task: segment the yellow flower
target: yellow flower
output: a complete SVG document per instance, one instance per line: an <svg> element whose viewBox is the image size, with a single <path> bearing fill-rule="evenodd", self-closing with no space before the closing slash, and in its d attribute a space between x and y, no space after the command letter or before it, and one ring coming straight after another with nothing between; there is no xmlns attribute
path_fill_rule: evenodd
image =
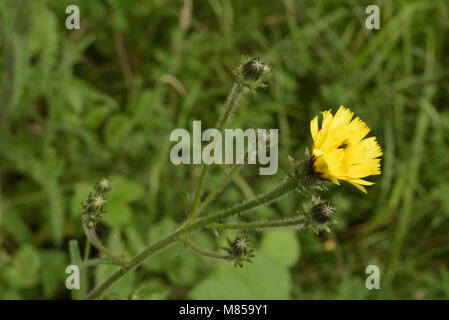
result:
<svg viewBox="0 0 449 320"><path fill-rule="evenodd" d="M310 124L311 134L314 141L312 152L313 170L323 179L327 179L340 186L339 180L344 180L352 184L364 193L368 193L363 186L373 185L374 183L361 179L368 176L381 174L380 163L382 151L375 137L363 138L368 134L370 130L365 123L358 117L352 120L353 112L341 105L334 117L330 110L323 112L323 120L321 125L321 129L318 129L318 116L313 119Z"/></svg>

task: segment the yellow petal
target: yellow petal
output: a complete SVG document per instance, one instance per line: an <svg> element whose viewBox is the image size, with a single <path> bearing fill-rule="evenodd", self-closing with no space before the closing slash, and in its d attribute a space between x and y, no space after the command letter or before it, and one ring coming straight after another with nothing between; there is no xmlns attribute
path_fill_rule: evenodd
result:
<svg viewBox="0 0 449 320"><path fill-rule="evenodd" d="M353 116L353 112L343 106L340 106L340 107L337 111L334 117L332 125L333 128L339 127L343 127L347 126L350 122Z"/></svg>
<svg viewBox="0 0 449 320"><path fill-rule="evenodd" d="M310 126L311 134L314 141L315 142L317 137L318 131L318 116L317 116L311 121Z"/></svg>
<svg viewBox="0 0 449 320"><path fill-rule="evenodd" d="M312 154L316 157L320 157L323 153L320 149L315 148L312 150Z"/></svg>
<svg viewBox="0 0 449 320"><path fill-rule="evenodd" d="M370 186L376 184L373 182L368 181L361 179L350 179L352 180L347 180L358 184Z"/></svg>
<svg viewBox="0 0 449 320"><path fill-rule="evenodd" d="M351 181L348 180L348 182L355 186L358 189L364 193L367 194L367 190L361 185L355 182Z"/></svg>
<svg viewBox="0 0 449 320"><path fill-rule="evenodd" d="M340 183L338 179L334 176L330 176L330 179L334 184L339 185L340 185Z"/></svg>
<svg viewBox="0 0 449 320"><path fill-rule="evenodd" d="M331 109L328 110L323 112L322 111L323 117L321 128L321 131L325 132L328 128L332 122L333 118L333 116L331 113Z"/></svg>

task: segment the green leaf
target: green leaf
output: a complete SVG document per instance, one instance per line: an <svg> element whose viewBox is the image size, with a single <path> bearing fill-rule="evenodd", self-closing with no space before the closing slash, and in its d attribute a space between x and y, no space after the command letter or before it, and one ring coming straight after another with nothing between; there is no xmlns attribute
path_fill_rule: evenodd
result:
<svg viewBox="0 0 449 320"><path fill-rule="evenodd" d="M99 107L89 109L85 116L85 120L84 121L86 125L88 128L96 130L104 120L110 111L110 110L111 109L106 106L97 106Z"/></svg>
<svg viewBox="0 0 449 320"><path fill-rule="evenodd" d="M50 230L51 228L52 237L54 241L57 245L61 244L63 239L64 215L65 213L64 200L60 187L56 184L49 184L46 189L49 195L49 203L50 207L49 214Z"/></svg>
<svg viewBox="0 0 449 320"><path fill-rule="evenodd" d="M119 150L126 143L126 139L129 134L130 128L130 123L131 119L127 115L123 113L118 113L120 114L115 114L111 116L104 130L104 134L106 138L106 142L108 147L109 147L113 150Z"/></svg>
<svg viewBox="0 0 449 320"><path fill-rule="evenodd" d="M260 250L264 252L271 257L281 265L288 268L294 265L298 259L300 255L300 246L296 234L295 230L272 230L265 233L261 243L261 247Z"/></svg>
<svg viewBox="0 0 449 320"><path fill-rule="evenodd" d="M76 266L81 266L82 260L78 242L77 240L70 240L69 243L69 248L70 258L71 264L78 265Z"/></svg>
<svg viewBox="0 0 449 320"><path fill-rule="evenodd" d="M132 202L142 197L144 193L144 189L141 184L132 180L126 178L122 176L111 176L110 179L113 187L113 191L108 195L108 199L121 199L127 202Z"/></svg>
<svg viewBox="0 0 449 320"><path fill-rule="evenodd" d="M228 299L233 300L254 299L254 296L249 287L242 280L236 272L224 271L219 271L213 273L213 274L200 282L190 293L195 299L205 299L209 300Z"/></svg>
<svg viewBox="0 0 449 320"><path fill-rule="evenodd" d="M17 242L22 243L29 242L31 238L31 233L26 223L18 211L14 210L14 208L9 208L5 213L4 212L2 225L7 234L13 237Z"/></svg>
<svg viewBox="0 0 449 320"><path fill-rule="evenodd" d="M120 265L118 262L109 258L97 258L93 259L90 259L86 261L81 263L81 266L90 267L100 265Z"/></svg>
<svg viewBox="0 0 449 320"><path fill-rule="evenodd" d="M200 278L202 273L208 272L211 267L216 264L216 261L202 256L188 248L178 249L180 254L176 255L172 255L172 258L166 262L168 262L165 268L168 276L172 283L176 283L183 286L190 286L196 283ZM209 235L204 233L195 233L189 238L199 246L208 250L215 250L212 245L213 241Z"/></svg>
<svg viewBox="0 0 449 320"><path fill-rule="evenodd" d="M219 269L203 280L191 291L192 296L197 299L288 299L291 287L291 282L290 275L287 269L281 266L275 261L264 253L259 252L253 260L253 264L245 264L243 268L235 268L231 265L220 265Z"/></svg>
<svg viewBox="0 0 449 320"><path fill-rule="evenodd" d="M108 201L107 206L107 211L103 215L102 221L106 224L112 227L125 227L129 223L132 216L132 212L130 207L123 199L111 197Z"/></svg>
<svg viewBox="0 0 449 320"><path fill-rule="evenodd" d="M169 295L171 291L169 287L162 279L153 277L147 281L139 284L139 288L138 288L137 292L141 299L156 300L161 300L168 299Z"/></svg>
<svg viewBox="0 0 449 320"><path fill-rule="evenodd" d="M89 192L92 190L93 186L86 182L79 182L74 185L74 192L70 200L70 210L71 216L75 219L80 220L80 218L82 214L82 209L81 202L87 199Z"/></svg>
<svg viewBox="0 0 449 320"><path fill-rule="evenodd" d="M177 244L162 251L156 255L149 259L144 263L144 267L151 271L162 272L171 264L173 260L183 249L181 245ZM154 225L150 227L148 235L148 243L152 243L158 240L167 234L173 231L176 225L172 219L168 217L164 217L161 221Z"/></svg>
<svg viewBox="0 0 449 320"><path fill-rule="evenodd" d="M40 279L40 269L42 263L39 254L35 248L29 245L25 245L20 248L17 252L13 259L12 263L4 270L4 278L12 287L17 288L29 288L39 283Z"/></svg>
<svg viewBox="0 0 449 320"><path fill-rule="evenodd" d="M67 260L66 255L64 252L56 250L47 250L41 252L42 268L41 274L44 294L47 295L51 295L58 286L65 281L66 277L65 270L67 266Z"/></svg>

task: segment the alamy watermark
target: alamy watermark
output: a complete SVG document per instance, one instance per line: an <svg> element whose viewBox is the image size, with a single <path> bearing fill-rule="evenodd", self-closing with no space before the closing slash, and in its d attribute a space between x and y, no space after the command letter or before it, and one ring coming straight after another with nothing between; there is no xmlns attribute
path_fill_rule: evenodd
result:
<svg viewBox="0 0 449 320"><path fill-rule="evenodd" d="M370 6L366 7L365 13L370 15L366 18L365 23L365 27L370 30L375 29L380 29L379 14L380 14L378 5L368 5Z"/></svg>
<svg viewBox="0 0 449 320"><path fill-rule="evenodd" d="M185 129L180 128L173 130L170 136L170 141L177 142L171 149L170 156L172 163L176 165L183 164L199 164L203 163L208 165L213 164L254 164L258 163L262 165L259 169L259 175L274 175L278 169L278 129L247 129L244 131L241 129L225 129L223 134L218 129L210 128L202 132L201 121L193 121L193 133L192 138L189 132ZM201 142L210 142L203 147Z"/></svg>
<svg viewBox="0 0 449 320"><path fill-rule="evenodd" d="M380 289L380 271L378 266L376 265L367 265L365 273L370 275L366 278L365 285L368 290L376 289Z"/></svg>
<svg viewBox="0 0 449 320"><path fill-rule="evenodd" d="M67 29L71 30L76 29L80 29L80 11L78 6L76 5L69 5L68 7L67 5L65 12L70 15L66 18L65 24Z"/></svg>
<svg viewBox="0 0 449 320"><path fill-rule="evenodd" d="M65 284L67 289L72 290L74 289L79 290L80 288L80 271L78 266L76 265L68 265L65 271L65 273L70 275L66 278L66 280Z"/></svg>

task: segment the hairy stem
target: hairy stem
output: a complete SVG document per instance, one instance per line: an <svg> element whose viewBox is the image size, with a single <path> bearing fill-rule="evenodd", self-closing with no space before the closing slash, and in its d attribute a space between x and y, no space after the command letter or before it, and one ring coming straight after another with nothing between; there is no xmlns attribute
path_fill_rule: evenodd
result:
<svg viewBox="0 0 449 320"><path fill-rule="evenodd" d="M215 252L210 251L202 248L198 246L192 241L185 236L180 237L180 239L183 243L194 251L202 255L207 257L226 261L226 262L230 261L227 258L231 257L227 254L226 254Z"/></svg>
<svg viewBox="0 0 449 320"><path fill-rule="evenodd" d="M76 299L80 300L83 295L87 292L87 268L85 265L86 262L89 258L90 253L91 245L89 238L87 238L86 241L83 261L84 263L82 267L81 274L81 278L80 283L81 281L80 289L78 293L78 298Z"/></svg>
<svg viewBox="0 0 449 320"><path fill-rule="evenodd" d="M305 226L304 216L295 216L297 217L290 218L271 220L257 221L246 223L211 223L208 227L216 229L240 229L251 230L274 229L282 227L285 228L292 227L290 228L300 229Z"/></svg>
<svg viewBox="0 0 449 320"><path fill-rule="evenodd" d="M106 247L99 238L94 229L88 228L85 223L83 218L83 226L86 236L88 239L98 250L117 262L121 265L125 267L129 266L130 262L127 261L115 254Z"/></svg>
<svg viewBox="0 0 449 320"><path fill-rule="evenodd" d="M262 205L266 205L275 201L292 191L296 188L297 183L291 179L287 179L286 181L274 189L251 200L243 202L242 204L229 208L207 217L202 218L190 224L184 224L162 239L150 245L138 254L132 258L130 264L126 267L118 270L110 276L102 283L92 290L86 295L85 299L94 299L98 297L108 288L130 271L136 268L151 256L172 245L179 240L180 236L189 234L201 228L235 215L244 213L254 209Z"/></svg>
<svg viewBox="0 0 449 320"><path fill-rule="evenodd" d="M243 167L243 164L238 164L233 166L232 170L228 173L218 186L211 192L208 195L205 199L201 204L197 210L196 213L197 216L206 208L208 204L214 200L215 198L223 189L230 181L235 174Z"/></svg>
<svg viewBox="0 0 449 320"><path fill-rule="evenodd" d="M217 125L217 130L221 133L223 132L232 116L236 111L240 103L243 99L249 92L249 89L240 82L236 81L233 86L229 94L225 104L223 113L219 119ZM200 204L200 200L207 177L208 172L210 165L206 164L203 164L202 169L197 187L194 198L194 201L192 207L191 215L185 223L189 223L195 220L199 213L198 206ZM214 136L214 142L216 139Z"/></svg>

